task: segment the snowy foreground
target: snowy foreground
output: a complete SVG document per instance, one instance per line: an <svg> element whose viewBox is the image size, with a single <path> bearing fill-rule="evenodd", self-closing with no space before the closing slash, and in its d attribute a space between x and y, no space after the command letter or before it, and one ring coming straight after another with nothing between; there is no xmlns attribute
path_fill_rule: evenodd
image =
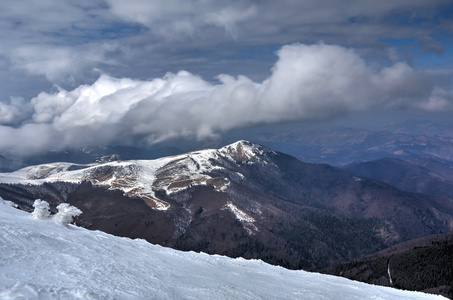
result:
<svg viewBox="0 0 453 300"><path fill-rule="evenodd" d="M300 271L293 271L270 265L257 260L232 259L220 256L178 251L150 244L143 240L135 240L117 237L98 231L91 231L70 225L64 226L56 223L52 220L38 220L31 218L30 214L16 209L3 202L0 197L0 299L400 299L445 299L443 297L364 284L337 277Z"/></svg>

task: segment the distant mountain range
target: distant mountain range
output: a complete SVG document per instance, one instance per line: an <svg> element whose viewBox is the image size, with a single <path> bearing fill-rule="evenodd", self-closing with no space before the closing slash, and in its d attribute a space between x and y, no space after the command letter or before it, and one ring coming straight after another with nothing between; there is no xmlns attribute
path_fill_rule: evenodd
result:
<svg viewBox="0 0 453 300"><path fill-rule="evenodd" d="M27 167L16 172L0 174L0 196L15 202L24 210L31 210L33 202L37 197L50 202L53 209L61 202L71 203L84 211L76 223L90 229L97 229L120 236L145 239L152 242L182 250L190 250L227 255L232 257L259 258L267 262L291 268L318 269L373 253L400 242L432 234L444 233L453 230L453 208L429 195L407 192L380 181L326 165L304 163L293 157L247 141L240 141L218 149L203 150L152 160L135 160L104 162L90 164L54 163Z"/></svg>
<svg viewBox="0 0 453 300"><path fill-rule="evenodd" d="M286 132L270 133L258 135L253 139L272 148L292 155L305 162L320 163L325 163L336 166L343 166L355 162L360 162L374 160L386 157L403 159L403 160L420 158L421 157L433 159L453 165L453 139L446 137L435 137L423 135L415 135L382 131L373 131L355 128L339 128L335 129L315 130L294 130Z"/></svg>
<svg viewBox="0 0 453 300"><path fill-rule="evenodd" d="M443 139L444 138L451 138L453 135L453 122L449 117L448 121L444 120L443 121L439 120L437 121L422 119L410 119L390 122L382 125L380 130L388 132L399 133L409 135L419 135L435 137Z"/></svg>
<svg viewBox="0 0 453 300"><path fill-rule="evenodd" d="M292 155L302 161L312 163L322 163L340 167L357 162L365 162L385 158L397 158L403 160L425 158L453 165L453 127L451 123L416 120L385 124L372 130L368 129L340 127L322 129L292 124L276 127L261 127L237 130L225 133L218 137L210 140L182 139L167 140L144 148L137 146L105 145L88 146L78 149L67 149L60 151L51 151L27 157L17 157L0 153L0 172L9 172L31 165L56 162L69 162L82 164L111 161L120 159L124 160L139 159L154 159L209 148L219 148L242 139L249 140L266 146L278 151Z"/></svg>
<svg viewBox="0 0 453 300"><path fill-rule="evenodd" d="M405 191L420 193L436 196L446 196L453 197L453 166L449 164L443 163L436 160L421 157L412 159L406 161L394 158L384 158L372 161L355 163L345 166L343 169L351 172L359 176L364 176L376 179L385 182Z"/></svg>

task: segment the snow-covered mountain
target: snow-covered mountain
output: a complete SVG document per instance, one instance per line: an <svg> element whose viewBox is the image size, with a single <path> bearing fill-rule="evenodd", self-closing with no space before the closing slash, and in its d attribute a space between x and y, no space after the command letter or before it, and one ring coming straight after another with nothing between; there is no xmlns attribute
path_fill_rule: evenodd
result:
<svg viewBox="0 0 453 300"><path fill-rule="evenodd" d="M67 182L80 183L84 181L90 181L93 185L106 186L110 189L120 189L128 196L146 199L148 204L155 210L168 210L171 205L155 195L156 191L164 192L168 195L174 194L188 188L201 185L212 185L217 190L226 190L230 182L228 178L213 175L213 171L221 171L227 167L238 162L257 163L267 164L266 155L276 153L262 146L245 141L239 141L218 150L211 149L193 152L186 154L152 160L115 161L98 164L53 163L27 167L11 173L0 174L0 182L14 184L26 184L39 185L45 182ZM238 180L244 179L241 174L237 173Z"/></svg>
<svg viewBox="0 0 453 300"><path fill-rule="evenodd" d="M386 287L380 287L352 281L343 278L300 271L293 271L270 265L258 260L233 259L221 256L190 252L182 252L151 244L143 240L116 237L99 231L91 231L71 225L63 226L50 220L40 220L32 219L29 213L15 209L0 199L0 299L93 299L271 299L446 299L440 296L398 290Z"/></svg>
<svg viewBox="0 0 453 300"><path fill-rule="evenodd" d="M270 263L296 269L319 269L338 262L350 260L378 251L398 242L430 234L442 233L453 230L453 210L433 202L422 195L406 193L386 184L325 165L307 164L287 155L247 141L239 141L223 148L202 150L154 160L117 161L86 165L67 163L56 163L32 166L10 173L0 173L0 196L13 201L26 211L37 198L48 201L53 209L63 201L79 207L84 212L77 220L78 224L89 229L97 229L120 236L145 239L150 242L183 250L189 250L226 255L233 257L260 258Z"/></svg>

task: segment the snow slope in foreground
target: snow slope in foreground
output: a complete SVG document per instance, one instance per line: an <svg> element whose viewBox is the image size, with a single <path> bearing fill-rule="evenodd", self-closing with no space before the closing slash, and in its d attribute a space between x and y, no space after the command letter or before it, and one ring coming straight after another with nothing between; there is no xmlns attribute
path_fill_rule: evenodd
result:
<svg viewBox="0 0 453 300"><path fill-rule="evenodd" d="M0 198L0 299L444 299L443 297L413 292L408 292L351 281L343 278L300 271L294 271L270 265L257 260L232 259L220 256L178 251L150 244L143 240L135 240L117 237L97 231L90 231L70 225L66 227L49 220L45 221L32 219L29 214L6 205Z"/></svg>

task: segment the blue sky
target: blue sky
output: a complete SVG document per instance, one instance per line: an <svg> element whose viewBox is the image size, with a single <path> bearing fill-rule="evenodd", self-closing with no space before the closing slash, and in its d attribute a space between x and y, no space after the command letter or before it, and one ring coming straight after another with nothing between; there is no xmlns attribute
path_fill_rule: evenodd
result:
<svg viewBox="0 0 453 300"><path fill-rule="evenodd" d="M231 129L260 124L278 124L282 122L325 122L343 118L350 120L361 115L398 111L416 112L434 119L453 110L453 34L453 3L442 0L408 0L379 2L368 0L320 1L316 0L250 1L179 0L157 1L138 0L22 1L4 0L0 5L0 81L0 138L4 141L0 147L0 153L16 153L19 145L26 156L41 151L99 143L129 144L138 139L147 144L181 136L197 139L211 138Z"/></svg>

